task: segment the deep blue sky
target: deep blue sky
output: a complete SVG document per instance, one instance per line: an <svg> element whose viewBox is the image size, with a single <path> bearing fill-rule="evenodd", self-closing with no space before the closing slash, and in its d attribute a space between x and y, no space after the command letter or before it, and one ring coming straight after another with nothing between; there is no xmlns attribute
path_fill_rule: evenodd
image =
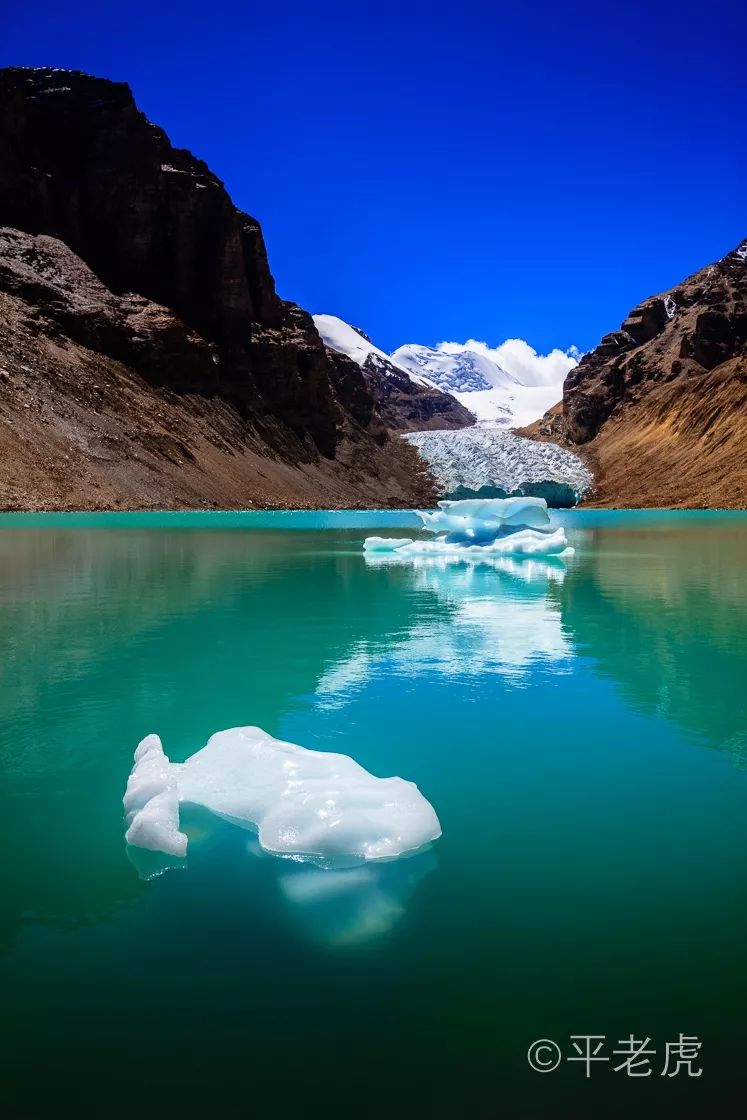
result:
<svg viewBox="0 0 747 1120"><path fill-rule="evenodd" d="M236 203L261 219L279 292L311 310L333 313L361 326L387 350L407 341L524 338L542 350L554 345L590 347L640 299L671 285L733 247L747 232L744 58L747 23L744 0L605 0L557 3L383 0L181 3L135 0L126 4L3 0L0 64L69 66L130 83L140 107L180 145L191 148L223 178Z"/></svg>

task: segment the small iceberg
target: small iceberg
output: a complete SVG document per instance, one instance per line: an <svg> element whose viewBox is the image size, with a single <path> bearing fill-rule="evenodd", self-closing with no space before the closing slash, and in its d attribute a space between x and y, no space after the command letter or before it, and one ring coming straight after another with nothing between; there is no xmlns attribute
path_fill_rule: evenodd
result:
<svg viewBox="0 0 747 1120"><path fill-rule="evenodd" d="M260 848L270 854L326 868L348 867L393 860L423 850L442 834L437 815L415 784L398 777L376 778L347 755L310 750L275 739L256 726L225 730L212 735L205 747L180 764L169 762L157 735L149 735L139 744L123 801L127 825L127 844L179 858L186 855L189 837L179 829L179 807L182 802L202 807L223 819L256 832Z"/></svg>
<svg viewBox="0 0 747 1120"><path fill-rule="evenodd" d="M502 499L470 499L454 501L440 500L437 512L415 511L426 530L438 535L430 539L368 537L364 542L364 552L393 554L399 557L422 556L439 556L449 559L490 559L497 556L566 557L573 555L562 527L552 528L546 502L543 498L517 497Z"/></svg>

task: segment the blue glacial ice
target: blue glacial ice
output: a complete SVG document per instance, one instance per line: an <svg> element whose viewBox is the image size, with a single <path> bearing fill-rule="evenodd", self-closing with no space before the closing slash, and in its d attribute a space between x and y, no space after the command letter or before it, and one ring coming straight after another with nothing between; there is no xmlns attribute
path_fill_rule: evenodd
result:
<svg viewBox="0 0 747 1120"><path fill-rule="evenodd" d="M436 535L430 539L368 537L364 542L365 553L384 553L403 558L426 555L440 556L446 559L489 559L499 556L567 557L573 554L562 527L553 528L544 499L519 497L502 499L469 499L456 501L440 500L437 512L416 511L427 531Z"/></svg>
<svg viewBox="0 0 747 1120"><path fill-rule="evenodd" d="M157 735L149 735L138 747L124 798L127 827L126 840L131 845L179 858L187 854L188 838L179 828L179 804L199 805L222 819L256 832L261 851L326 868L350 867L393 860L423 850L442 833L435 811L414 783L395 777L377 778L347 755L310 750L276 739L255 726L216 732L202 748L181 764L169 762Z"/></svg>

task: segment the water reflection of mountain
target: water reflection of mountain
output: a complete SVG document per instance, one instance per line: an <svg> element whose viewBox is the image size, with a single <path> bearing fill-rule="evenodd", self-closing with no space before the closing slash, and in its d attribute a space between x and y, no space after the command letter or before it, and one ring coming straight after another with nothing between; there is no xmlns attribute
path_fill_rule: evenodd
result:
<svg viewBox="0 0 747 1120"><path fill-rule="evenodd" d="M254 721L273 730L291 698L310 692L325 664L336 662L354 642L366 636L385 636L415 616L436 613L437 604L408 597L404 572L384 572L360 594L360 555L328 549L338 543L336 534L109 531L14 532L6 537L0 562L0 641L4 653L0 689L0 718L33 719L61 698L76 720L87 707L106 702L116 728L119 716L135 709L146 730L154 717L186 723L175 710L199 695L200 718L176 753L188 754L229 717L244 723L251 708ZM24 741L21 761L25 773L37 743ZM4 768L13 770L13 744L5 741ZM236 682L233 712L225 711L229 683ZM63 760L40 757L40 766L60 765ZM221 682L220 696L213 694L214 673Z"/></svg>
<svg viewBox="0 0 747 1120"><path fill-rule="evenodd" d="M706 520L627 528L598 529L581 544L568 579L556 588L565 628L579 655L592 657L596 671L615 681L631 704L645 712L668 719L743 762L747 757L747 521L734 519L715 522Z"/></svg>
<svg viewBox="0 0 747 1120"><path fill-rule="evenodd" d="M328 708L343 704L352 691L383 671L405 676L436 672L456 680L492 672L511 677L518 683L538 664L557 672L569 669L573 650L562 628L560 606L549 590L565 578L565 567L561 560L554 562L504 557L482 564L455 564L442 558L414 557L401 562L385 556L367 556L367 568L373 572L388 571L394 566L407 573L413 594L432 596L439 608L427 625L419 618L385 642L363 638L357 642L350 656L325 672L316 688L320 704Z"/></svg>

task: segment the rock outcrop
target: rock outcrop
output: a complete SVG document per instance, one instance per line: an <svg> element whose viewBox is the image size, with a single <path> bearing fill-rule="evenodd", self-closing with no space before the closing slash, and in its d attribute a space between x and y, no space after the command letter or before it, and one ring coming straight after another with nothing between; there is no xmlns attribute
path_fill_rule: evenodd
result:
<svg viewBox="0 0 747 1120"><path fill-rule="evenodd" d="M591 504L639 506L747 507L747 244L745 240L738 248L669 291L644 301L569 373L564 386L563 401L522 434L577 447L591 466L596 480Z"/></svg>
<svg viewBox="0 0 747 1120"><path fill-rule="evenodd" d="M475 424L475 416L451 395L440 390L434 386L418 383L391 362L374 354L369 354L361 367L382 420L391 430L404 431L443 430L464 428Z"/></svg>
<svg viewBox="0 0 747 1120"><path fill-rule="evenodd" d="M443 391L430 380L400 365L374 344L360 328L352 326L336 316L318 313L314 318L315 325L331 354L343 354L355 361L361 368L379 414L388 428L395 431L413 431L467 427L475 423L475 416L450 393Z"/></svg>
<svg viewBox="0 0 747 1120"><path fill-rule="evenodd" d="M322 505L409 504L427 499L432 491L414 453L390 440L365 377L354 361L327 352L308 313L277 296L258 222L235 207L220 181L190 152L172 147L165 133L143 117L126 85L70 71L13 68L0 71L0 417L0 506L7 508L218 505Z"/></svg>

